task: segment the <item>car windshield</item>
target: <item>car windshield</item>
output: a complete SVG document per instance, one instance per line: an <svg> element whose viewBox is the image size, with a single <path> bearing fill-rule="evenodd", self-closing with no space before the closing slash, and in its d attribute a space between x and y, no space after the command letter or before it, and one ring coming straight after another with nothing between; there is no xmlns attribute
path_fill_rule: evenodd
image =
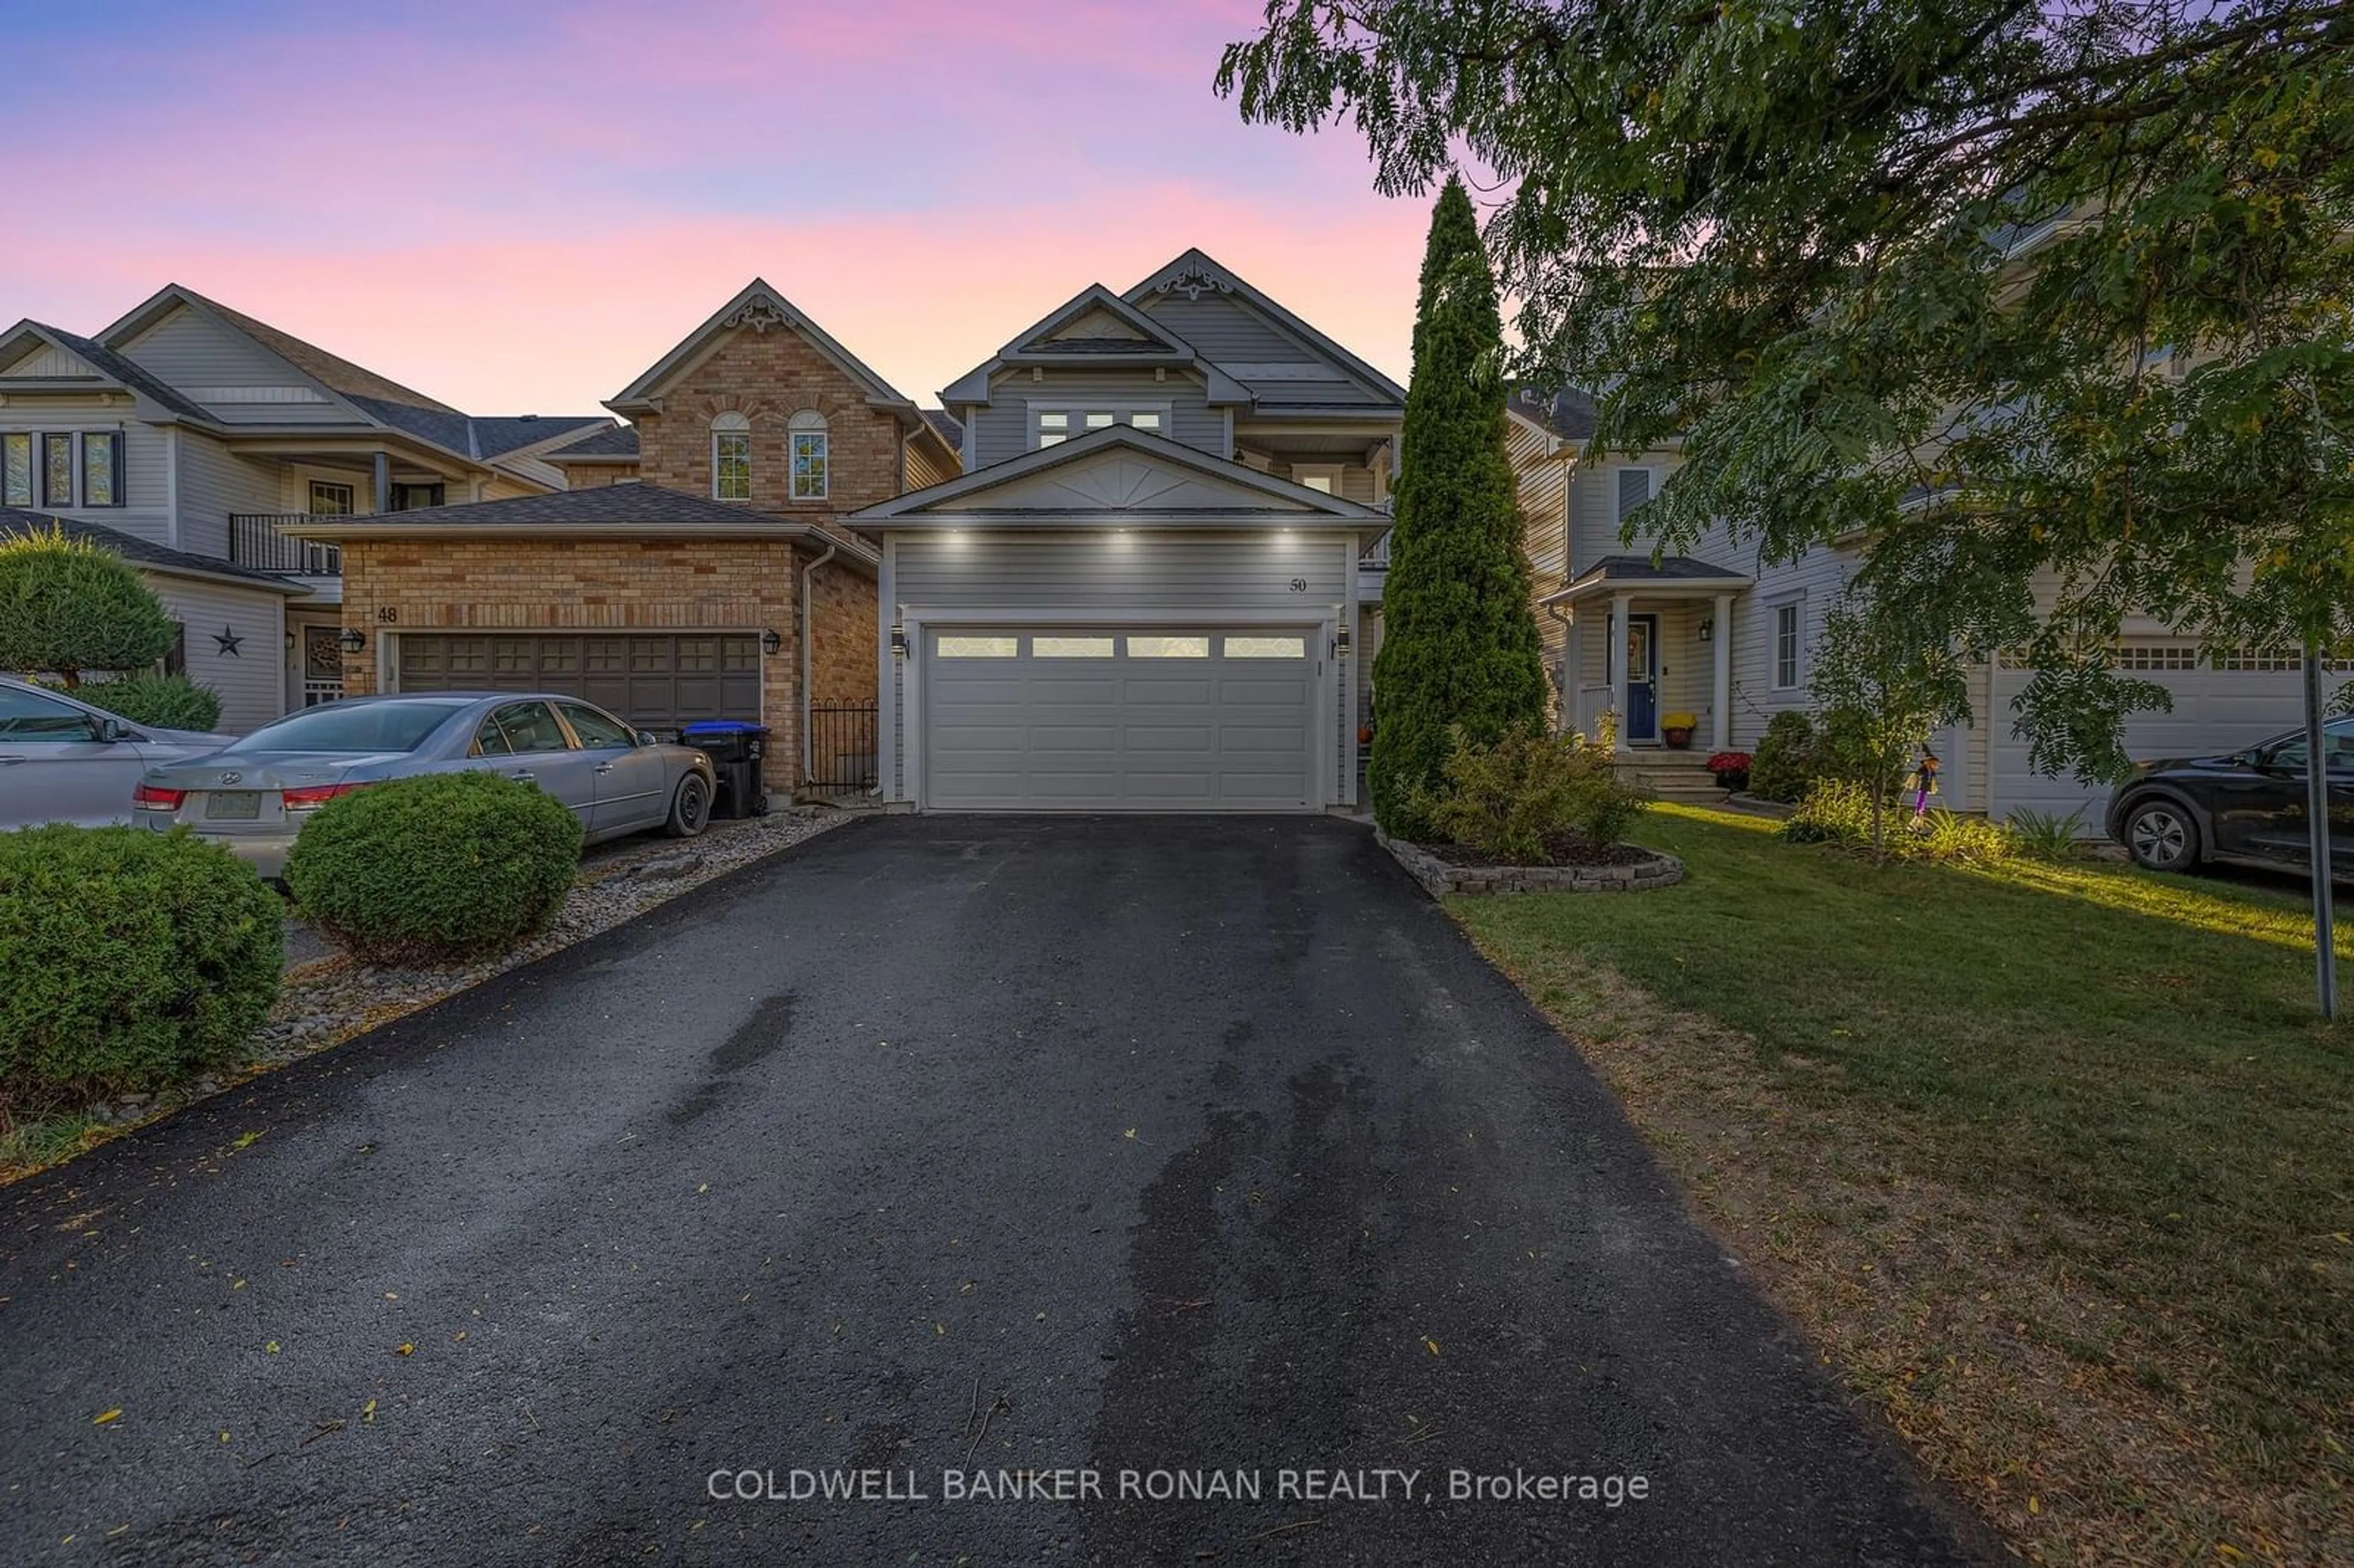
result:
<svg viewBox="0 0 2354 1568"><path fill-rule="evenodd" d="M412 750L457 711L472 705L472 699L416 699L322 705L251 732L234 748L242 751L337 752L364 753Z"/></svg>

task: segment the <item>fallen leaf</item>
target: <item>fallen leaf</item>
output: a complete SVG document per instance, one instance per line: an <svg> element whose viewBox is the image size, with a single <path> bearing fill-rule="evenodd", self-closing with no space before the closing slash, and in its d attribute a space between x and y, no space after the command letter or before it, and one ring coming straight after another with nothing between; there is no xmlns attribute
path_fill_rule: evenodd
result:
<svg viewBox="0 0 2354 1568"><path fill-rule="evenodd" d="M395 1353L404 1357L413 1355L415 1348L413 1342L403 1342L395 1347Z"/></svg>
<svg viewBox="0 0 2354 1568"><path fill-rule="evenodd" d="M264 1134L260 1130L245 1132L232 1141L230 1148L237 1150L242 1150L249 1147Z"/></svg>
<svg viewBox="0 0 2354 1568"><path fill-rule="evenodd" d="M698 1185L696 1191L698 1195L707 1193L709 1190L708 1182Z"/></svg>
<svg viewBox="0 0 2354 1568"><path fill-rule="evenodd" d="M274 1355L280 1353L280 1343L273 1339L266 1342L265 1349L267 1353Z"/></svg>
<svg viewBox="0 0 2354 1568"><path fill-rule="evenodd" d="M1138 1128L1132 1127L1126 1129L1123 1135L1125 1139L1132 1140L1138 1139Z"/></svg>
<svg viewBox="0 0 2354 1568"><path fill-rule="evenodd" d="M377 1401L371 1397L363 1407L363 1419L365 1423L373 1423L377 1406Z"/></svg>
<svg viewBox="0 0 2354 1568"><path fill-rule="evenodd" d="M117 1420L122 1413L119 1407L105 1411L95 1417L91 1423L95 1425L102 1425Z"/></svg>
<svg viewBox="0 0 2354 1568"><path fill-rule="evenodd" d="M1437 1356L1441 1353L1441 1348L1439 1344L1435 1339L1426 1336L1423 1342L1430 1355Z"/></svg>

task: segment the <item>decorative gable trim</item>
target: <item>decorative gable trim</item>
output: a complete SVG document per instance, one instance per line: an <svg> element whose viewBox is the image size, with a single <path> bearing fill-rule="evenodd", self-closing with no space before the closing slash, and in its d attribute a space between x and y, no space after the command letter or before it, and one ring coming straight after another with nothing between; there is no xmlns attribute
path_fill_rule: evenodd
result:
<svg viewBox="0 0 2354 1568"><path fill-rule="evenodd" d="M923 423L913 400L898 391L762 279L757 278L605 406L621 416L657 410L662 394L671 381L700 363L718 347L724 334L740 328L760 335L781 329L798 334L862 390L868 404L899 410L912 427Z"/></svg>

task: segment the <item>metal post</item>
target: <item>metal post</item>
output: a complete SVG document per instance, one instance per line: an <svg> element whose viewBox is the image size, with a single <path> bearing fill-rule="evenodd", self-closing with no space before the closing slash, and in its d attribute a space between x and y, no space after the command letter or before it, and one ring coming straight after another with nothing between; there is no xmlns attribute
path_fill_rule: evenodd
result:
<svg viewBox="0 0 2354 1568"><path fill-rule="evenodd" d="M2310 641L2305 647L2305 726L2307 751L2307 796L2313 910L2315 922L2317 995L2322 1017L2333 1021L2338 1016L2334 951L2333 869L2330 817L2322 715L2322 651Z"/></svg>

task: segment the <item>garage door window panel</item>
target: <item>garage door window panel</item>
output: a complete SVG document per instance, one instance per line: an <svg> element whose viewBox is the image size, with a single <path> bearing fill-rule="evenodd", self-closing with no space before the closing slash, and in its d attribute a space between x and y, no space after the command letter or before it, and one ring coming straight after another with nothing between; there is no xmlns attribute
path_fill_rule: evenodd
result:
<svg viewBox="0 0 2354 1568"><path fill-rule="evenodd" d="M1306 655L1306 638L1299 636L1228 636L1224 639L1223 655L1229 659L1304 659Z"/></svg>
<svg viewBox="0 0 2354 1568"><path fill-rule="evenodd" d="M1036 636L1032 639L1032 651L1035 657L1054 659L1080 658L1113 659L1117 652L1117 640L1110 636Z"/></svg>
<svg viewBox="0 0 2354 1568"><path fill-rule="evenodd" d="M1132 659L1205 659L1209 657L1209 638L1205 635L1131 635L1127 640L1127 652Z"/></svg>
<svg viewBox="0 0 2354 1568"><path fill-rule="evenodd" d="M1019 656L1019 637L996 635L944 635L938 640L937 650L940 657L947 659L1008 659Z"/></svg>

